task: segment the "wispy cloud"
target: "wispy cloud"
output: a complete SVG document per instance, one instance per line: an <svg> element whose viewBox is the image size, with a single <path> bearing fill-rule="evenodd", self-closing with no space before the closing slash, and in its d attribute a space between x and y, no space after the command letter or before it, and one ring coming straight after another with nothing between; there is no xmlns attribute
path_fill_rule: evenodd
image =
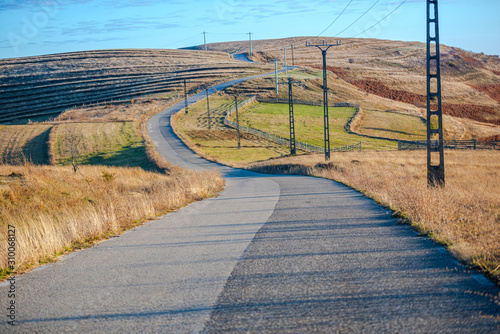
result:
<svg viewBox="0 0 500 334"><path fill-rule="evenodd" d="M154 17L155 18L143 18L139 19L133 18L122 18L112 19L105 21L97 21L93 20L87 21L80 21L69 27L61 28L61 34L67 36L86 36L90 34L95 35L126 32L148 29L167 29L178 28L180 25L173 23L165 23L163 19Z"/></svg>
<svg viewBox="0 0 500 334"><path fill-rule="evenodd" d="M0 0L0 10L4 11L5 10L11 10L31 8L37 9L43 7L47 6L51 6L58 5L56 6L73 5L90 3L96 0Z"/></svg>

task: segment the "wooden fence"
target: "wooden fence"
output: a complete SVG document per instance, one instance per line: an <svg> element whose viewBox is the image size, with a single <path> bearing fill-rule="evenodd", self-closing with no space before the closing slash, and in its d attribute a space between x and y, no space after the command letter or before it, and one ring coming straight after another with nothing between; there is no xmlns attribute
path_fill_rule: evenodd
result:
<svg viewBox="0 0 500 334"><path fill-rule="evenodd" d="M290 139L285 138L256 129L240 125L238 130L245 132L250 133L262 138L266 139L284 146L290 146ZM296 148L305 152L322 153L325 151L324 147L317 146L297 141L296 144ZM354 144L331 148L331 151L343 152L346 151L362 150L362 142ZM224 124L233 128L238 129L238 124L230 120L229 117L236 111L236 107L231 107L233 108L227 110L225 119L224 120ZM238 109L256 100L260 102L255 96L238 103Z"/></svg>
<svg viewBox="0 0 500 334"><path fill-rule="evenodd" d="M452 140L444 141L444 149L449 149L500 149L500 142L493 140L489 141L485 141L474 139L470 140ZM398 150L412 150L427 149L427 140L411 141L406 141L398 140ZM431 140L431 147L438 147L438 140Z"/></svg>

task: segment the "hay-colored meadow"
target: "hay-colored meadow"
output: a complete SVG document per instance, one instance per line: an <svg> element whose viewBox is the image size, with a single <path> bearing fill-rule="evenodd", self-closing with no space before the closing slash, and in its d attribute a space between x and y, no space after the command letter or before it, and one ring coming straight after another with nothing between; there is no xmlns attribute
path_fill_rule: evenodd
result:
<svg viewBox="0 0 500 334"><path fill-rule="evenodd" d="M16 226L16 270L19 272L30 266L52 260L56 254L91 244L98 239L115 234L145 221L179 208L191 202L212 196L223 188L224 182L217 172L202 172L184 171L170 175L148 172L140 168L132 168L93 166L81 166L76 174L71 167L49 166L38 166L28 164L21 166L0 165L0 242L6 245L8 225ZM0 250L0 269L5 275L7 266L7 248L3 246Z"/></svg>

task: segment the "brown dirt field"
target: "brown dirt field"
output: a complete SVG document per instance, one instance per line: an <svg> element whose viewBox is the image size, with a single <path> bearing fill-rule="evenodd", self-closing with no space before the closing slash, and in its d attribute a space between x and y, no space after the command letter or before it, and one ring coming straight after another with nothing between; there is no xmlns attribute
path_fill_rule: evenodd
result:
<svg viewBox="0 0 500 334"><path fill-rule="evenodd" d="M20 119L38 117L42 115L51 116L58 114L68 108L91 103L124 99L131 99L152 94L171 92L183 93L183 79L187 79L187 86L191 93L212 85L239 77L258 74L269 71L271 66L234 60L228 53L181 50L146 50L116 50L88 51L32 57L5 59L0 59L0 100L0 122L10 122ZM120 116L118 120L125 120Z"/></svg>
<svg viewBox="0 0 500 334"><path fill-rule="evenodd" d="M406 103L414 104L417 102L426 102L426 98L425 96L401 90L396 90L388 87L384 84L378 80L372 78L368 78L363 80L357 80L351 81L352 84L359 88L372 94L380 96L394 100Z"/></svg>
<svg viewBox="0 0 500 334"><path fill-rule="evenodd" d="M401 90L396 90L388 87L383 83L376 79L372 78L368 78L363 80L354 80L350 82L357 87L372 94L402 102L412 104L426 103L426 96L408 92ZM481 122L500 125L500 119L494 119L486 118L485 114L495 116L496 114L495 109L489 106L474 105L468 104L457 104L443 103L443 113L456 117L463 118L467 118Z"/></svg>
<svg viewBox="0 0 500 334"><path fill-rule="evenodd" d="M491 84L487 85L477 85L479 86L469 85L473 88L482 92L486 94L498 102L500 102L500 84ZM498 72L498 75L500 75L500 72Z"/></svg>
<svg viewBox="0 0 500 334"><path fill-rule="evenodd" d="M491 69L487 69L490 71L495 74L500 76L500 71L496 71Z"/></svg>
<svg viewBox="0 0 500 334"><path fill-rule="evenodd" d="M455 59L459 59L462 58L466 63L476 67L484 68L484 64L480 61L470 56L463 53L459 54L454 56Z"/></svg>
<svg viewBox="0 0 500 334"><path fill-rule="evenodd" d="M459 104L443 104L442 106L444 114L450 115L456 117L463 118L467 118L481 122L488 123L496 125L500 125L500 119L488 119L483 116L484 114L497 115L492 107L475 105Z"/></svg>

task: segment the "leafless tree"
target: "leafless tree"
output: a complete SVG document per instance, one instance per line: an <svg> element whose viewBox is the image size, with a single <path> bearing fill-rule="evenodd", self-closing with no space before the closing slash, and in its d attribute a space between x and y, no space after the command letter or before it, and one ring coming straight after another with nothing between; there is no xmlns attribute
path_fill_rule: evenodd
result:
<svg viewBox="0 0 500 334"><path fill-rule="evenodd" d="M77 132L71 131L70 127L67 127L63 142L64 151L68 152L71 158L71 163L73 167L74 172L76 173L78 169L78 160L80 156L83 136L82 134Z"/></svg>

